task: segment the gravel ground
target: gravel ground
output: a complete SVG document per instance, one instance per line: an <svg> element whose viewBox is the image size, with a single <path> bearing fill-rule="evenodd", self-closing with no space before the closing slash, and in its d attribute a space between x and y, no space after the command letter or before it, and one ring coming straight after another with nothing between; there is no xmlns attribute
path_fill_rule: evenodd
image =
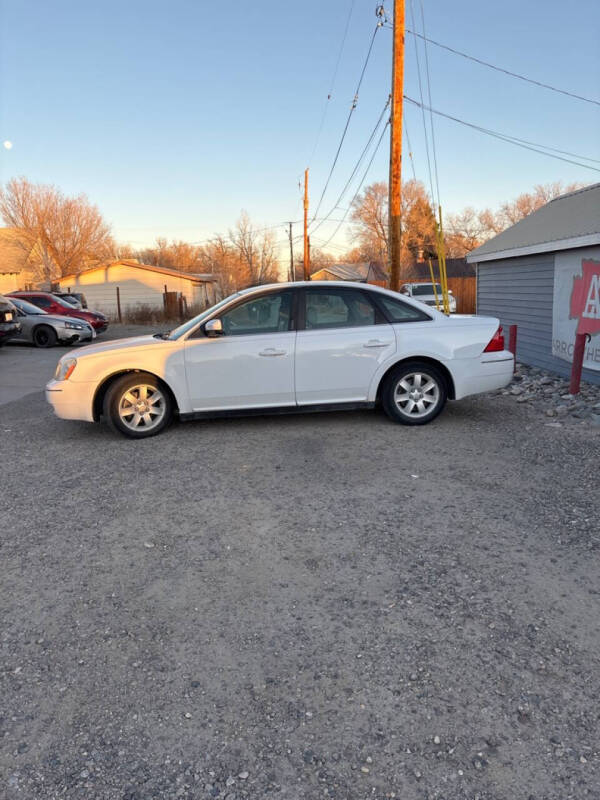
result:
<svg viewBox="0 0 600 800"><path fill-rule="evenodd" d="M0 796L5 800L79 798L87 800L258 799L553 800L600 797L600 632L598 461L600 429L584 420L560 424L512 396L486 396L452 404L432 426L411 429L393 425L376 412L192 422L140 443L113 436L105 427L56 420L39 393L0 407L3 454L1 572Z"/></svg>
<svg viewBox="0 0 600 800"><path fill-rule="evenodd" d="M555 417L563 421L572 419L583 420L595 425L600 425L600 385L595 385L581 380L580 391L574 395L570 394L570 381L550 371L517 363L513 381L509 387L499 390L498 394L515 397L517 403L528 403L548 417Z"/></svg>

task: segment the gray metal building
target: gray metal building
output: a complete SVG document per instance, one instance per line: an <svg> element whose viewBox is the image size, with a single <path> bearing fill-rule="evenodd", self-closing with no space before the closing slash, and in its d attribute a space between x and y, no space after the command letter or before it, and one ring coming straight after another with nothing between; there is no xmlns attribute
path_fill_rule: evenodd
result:
<svg viewBox="0 0 600 800"><path fill-rule="evenodd" d="M471 252L466 259L477 266L477 314L497 316L507 332L510 324L518 325L517 359L523 363L548 369L566 377L570 374L575 333L590 330L592 337L586 348L582 378L600 385L600 182L557 198Z"/></svg>

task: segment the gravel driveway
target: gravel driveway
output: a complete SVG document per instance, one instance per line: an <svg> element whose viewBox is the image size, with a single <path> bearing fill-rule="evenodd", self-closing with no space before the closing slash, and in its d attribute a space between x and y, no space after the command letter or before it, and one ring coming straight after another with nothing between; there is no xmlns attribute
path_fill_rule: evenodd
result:
<svg viewBox="0 0 600 800"><path fill-rule="evenodd" d="M410 430L371 412L226 420L175 425L163 436L135 443L113 435L104 427L56 420L38 392L0 407L0 434L3 450L1 571L0 797L4 799L167 800L173 798L403 800L561 800L600 797L600 577L599 428L575 420L559 426L512 397L488 396L454 403L433 425Z"/></svg>

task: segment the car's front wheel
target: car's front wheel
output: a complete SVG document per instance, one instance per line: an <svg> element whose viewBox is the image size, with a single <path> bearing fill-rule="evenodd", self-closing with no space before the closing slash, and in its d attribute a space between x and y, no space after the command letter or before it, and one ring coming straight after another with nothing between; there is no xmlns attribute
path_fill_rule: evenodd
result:
<svg viewBox="0 0 600 800"><path fill-rule="evenodd" d="M55 346L57 342L57 335L54 329L47 325L38 325L33 332L33 341L36 346L42 348L46 348Z"/></svg>
<svg viewBox="0 0 600 800"><path fill-rule="evenodd" d="M103 413L110 427L128 437L138 439L156 435L165 429L172 421L174 409L172 397L164 384L153 375L143 372L138 373L130 373L116 380L109 388L104 398Z"/></svg>
<svg viewBox="0 0 600 800"><path fill-rule="evenodd" d="M428 363L414 361L400 365L388 375L383 386L381 399L386 414L394 421L409 425L423 425L435 419L442 411L446 403L448 390L446 380L440 370Z"/></svg>

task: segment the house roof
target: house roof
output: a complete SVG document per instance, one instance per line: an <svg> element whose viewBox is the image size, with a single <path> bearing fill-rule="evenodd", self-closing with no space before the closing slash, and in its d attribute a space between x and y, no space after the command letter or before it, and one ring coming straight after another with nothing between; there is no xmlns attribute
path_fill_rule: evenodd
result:
<svg viewBox="0 0 600 800"><path fill-rule="evenodd" d="M533 213L472 251L467 257L468 263L479 263L498 259L600 244L600 183L596 183L579 190L557 197Z"/></svg>
<svg viewBox="0 0 600 800"><path fill-rule="evenodd" d="M326 266L314 272L312 278L322 272L327 272L344 281L353 281L364 282L368 280L375 280L384 281L388 279L388 275L380 262L373 261L369 262L365 262L346 264L337 264Z"/></svg>
<svg viewBox="0 0 600 800"><path fill-rule="evenodd" d="M93 267L78 273L74 273L63 277L59 280L64 281L98 270L102 270L117 266L126 266L147 271L159 273L178 278L189 280L196 283L207 282L215 282L216 278L212 274L195 273L144 264L128 259L121 259L106 265Z"/></svg>

